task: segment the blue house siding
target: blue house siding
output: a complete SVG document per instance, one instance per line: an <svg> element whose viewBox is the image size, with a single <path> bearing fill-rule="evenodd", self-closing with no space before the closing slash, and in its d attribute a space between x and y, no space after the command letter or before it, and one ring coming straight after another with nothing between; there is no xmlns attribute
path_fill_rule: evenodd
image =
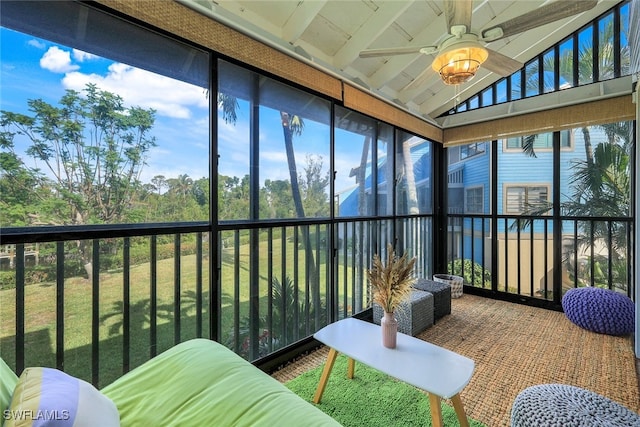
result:
<svg viewBox="0 0 640 427"><path fill-rule="evenodd" d="M419 200L420 206L428 208L426 212L425 209L421 209L421 213L431 213L432 200L431 180L432 172L431 142L426 141L411 148L411 160L413 164L414 177L420 198L425 198L429 200ZM340 199L339 212L339 216L358 216L358 199L359 193L357 187L349 192L342 193L344 197ZM377 179L378 185L386 185L385 179L386 177L385 171L387 167L387 159L385 157L378 160L377 173ZM371 195L372 189L372 175L368 174L365 179L365 191L367 195ZM367 170L371 171L371 163L367 163ZM373 214L373 212L368 212L368 214Z"/></svg>
<svg viewBox="0 0 640 427"><path fill-rule="evenodd" d="M461 160L449 165L449 172L462 168L463 181L461 187L461 206L450 206L452 212L469 214L474 213L485 214L490 213L490 187L489 183L490 171L490 143L484 143L484 152ZM459 237L460 250L463 259L471 259L475 262L482 264L485 258L484 243L482 235L488 236L490 232L490 221L484 221L484 228L481 219L476 219L464 218L462 224L462 229L465 230L465 234ZM483 193L483 201L482 212L469 212L468 206L465 206L466 200L466 191L471 188L477 188L481 186ZM474 236L470 235L473 224ZM450 194L454 190L450 183Z"/></svg>
<svg viewBox="0 0 640 427"><path fill-rule="evenodd" d="M497 175L498 179L496 199L497 197L498 214L505 214L505 200L506 188L511 185L538 185L548 187L548 202L553 201L553 153L551 149L535 149L536 158L516 149L505 149L506 140L499 140L497 144L498 156ZM468 189L480 186L483 188L483 213L489 214L491 206L490 176L491 172L491 144L485 143L485 152L450 164L449 172L463 167L462 198ZM560 150L560 195L561 201L569 201L572 191L573 165L585 159L584 135L581 129L572 129L571 134L571 145ZM465 218L463 222L463 229L468 231L461 237L461 256L488 267L483 240L490 235L491 222L486 220L483 227L480 219ZM552 236L553 225L542 221L534 221L533 231L536 236L543 236L546 230L547 236ZM598 144L607 142L604 132L596 127L590 127L589 131L594 149ZM498 233L516 233L515 229L511 228L512 221L499 221L497 225ZM470 233L472 221L474 221L474 236ZM464 209L465 214L476 213Z"/></svg>

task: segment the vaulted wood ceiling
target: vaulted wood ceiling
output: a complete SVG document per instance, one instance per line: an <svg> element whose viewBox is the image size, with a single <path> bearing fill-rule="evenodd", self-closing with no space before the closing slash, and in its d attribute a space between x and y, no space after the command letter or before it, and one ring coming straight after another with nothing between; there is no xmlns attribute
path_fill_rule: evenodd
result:
<svg viewBox="0 0 640 427"><path fill-rule="evenodd" d="M444 1L438 0L178 0L217 20L347 80L353 82L415 114L431 120L452 108L456 100L464 100L502 77L482 68L472 80L457 87L445 85L430 65L435 56L419 53L371 58L359 58L360 50L377 48L437 45L448 32ZM586 12L548 24L486 44L489 48L524 63L617 4L620 0L601 0L594 8ZM471 30L475 33L550 3L538 0L473 0L471 23Z"/></svg>

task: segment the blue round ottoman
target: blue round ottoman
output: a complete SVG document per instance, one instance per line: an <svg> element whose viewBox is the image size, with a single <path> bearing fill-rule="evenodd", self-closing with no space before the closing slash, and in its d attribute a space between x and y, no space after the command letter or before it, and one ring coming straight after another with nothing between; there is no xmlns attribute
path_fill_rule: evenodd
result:
<svg viewBox="0 0 640 427"><path fill-rule="evenodd" d="M562 306L565 314L570 321L583 328L594 332L611 335L627 335L633 333L634 329L635 306L632 300L624 294L611 290L593 287L585 287L569 289L562 298Z"/></svg>
<svg viewBox="0 0 640 427"><path fill-rule="evenodd" d="M561 384L543 384L529 387L520 392L514 401L511 411L511 427L575 427L592 426L623 427L640 426L640 416L622 405L594 392L574 386Z"/></svg>

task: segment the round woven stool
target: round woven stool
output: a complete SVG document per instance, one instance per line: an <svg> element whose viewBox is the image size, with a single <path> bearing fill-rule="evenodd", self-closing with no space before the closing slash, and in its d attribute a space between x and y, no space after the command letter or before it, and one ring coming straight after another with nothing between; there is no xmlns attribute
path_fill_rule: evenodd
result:
<svg viewBox="0 0 640 427"><path fill-rule="evenodd" d="M514 401L511 412L511 427L573 427L596 426L621 427L640 426L640 416L622 405L594 392L574 386L561 384L543 384L529 387L520 392Z"/></svg>
<svg viewBox="0 0 640 427"><path fill-rule="evenodd" d="M575 324L590 331L611 335L628 335L634 331L635 313L635 307L633 302L630 298L623 294L612 290L593 287L585 287L569 289L562 298L562 307L568 319Z"/></svg>

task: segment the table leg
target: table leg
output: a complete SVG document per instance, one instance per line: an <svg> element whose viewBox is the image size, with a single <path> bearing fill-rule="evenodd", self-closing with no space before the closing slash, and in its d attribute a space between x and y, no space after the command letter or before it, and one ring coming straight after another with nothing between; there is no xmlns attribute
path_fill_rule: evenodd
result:
<svg viewBox="0 0 640 427"><path fill-rule="evenodd" d="M351 358L348 358L348 365L347 378L352 379L353 379L354 375L355 365L355 360Z"/></svg>
<svg viewBox="0 0 640 427"><path fill-rule="evenodd" d="M433 393L429 393L431 413L432 417L432 427L443 427L443 423L441 407L441 397Z"/></svg>
<svg viewBox="0 0 640 427"><path fill-rule="evenodd" d="M321 399L323 393L326 386L327 381L331 372L338 353L335 349L331 348L328 355L316 392L313 398L313 403L319 403Z"/></svg>
<svg viewBox="0 0 640 427"><path fill-rule="evenodd" d="M469 423L465 413L464 407L459 394L455 394L451 399L461 427L469 427Z"/></svg>

